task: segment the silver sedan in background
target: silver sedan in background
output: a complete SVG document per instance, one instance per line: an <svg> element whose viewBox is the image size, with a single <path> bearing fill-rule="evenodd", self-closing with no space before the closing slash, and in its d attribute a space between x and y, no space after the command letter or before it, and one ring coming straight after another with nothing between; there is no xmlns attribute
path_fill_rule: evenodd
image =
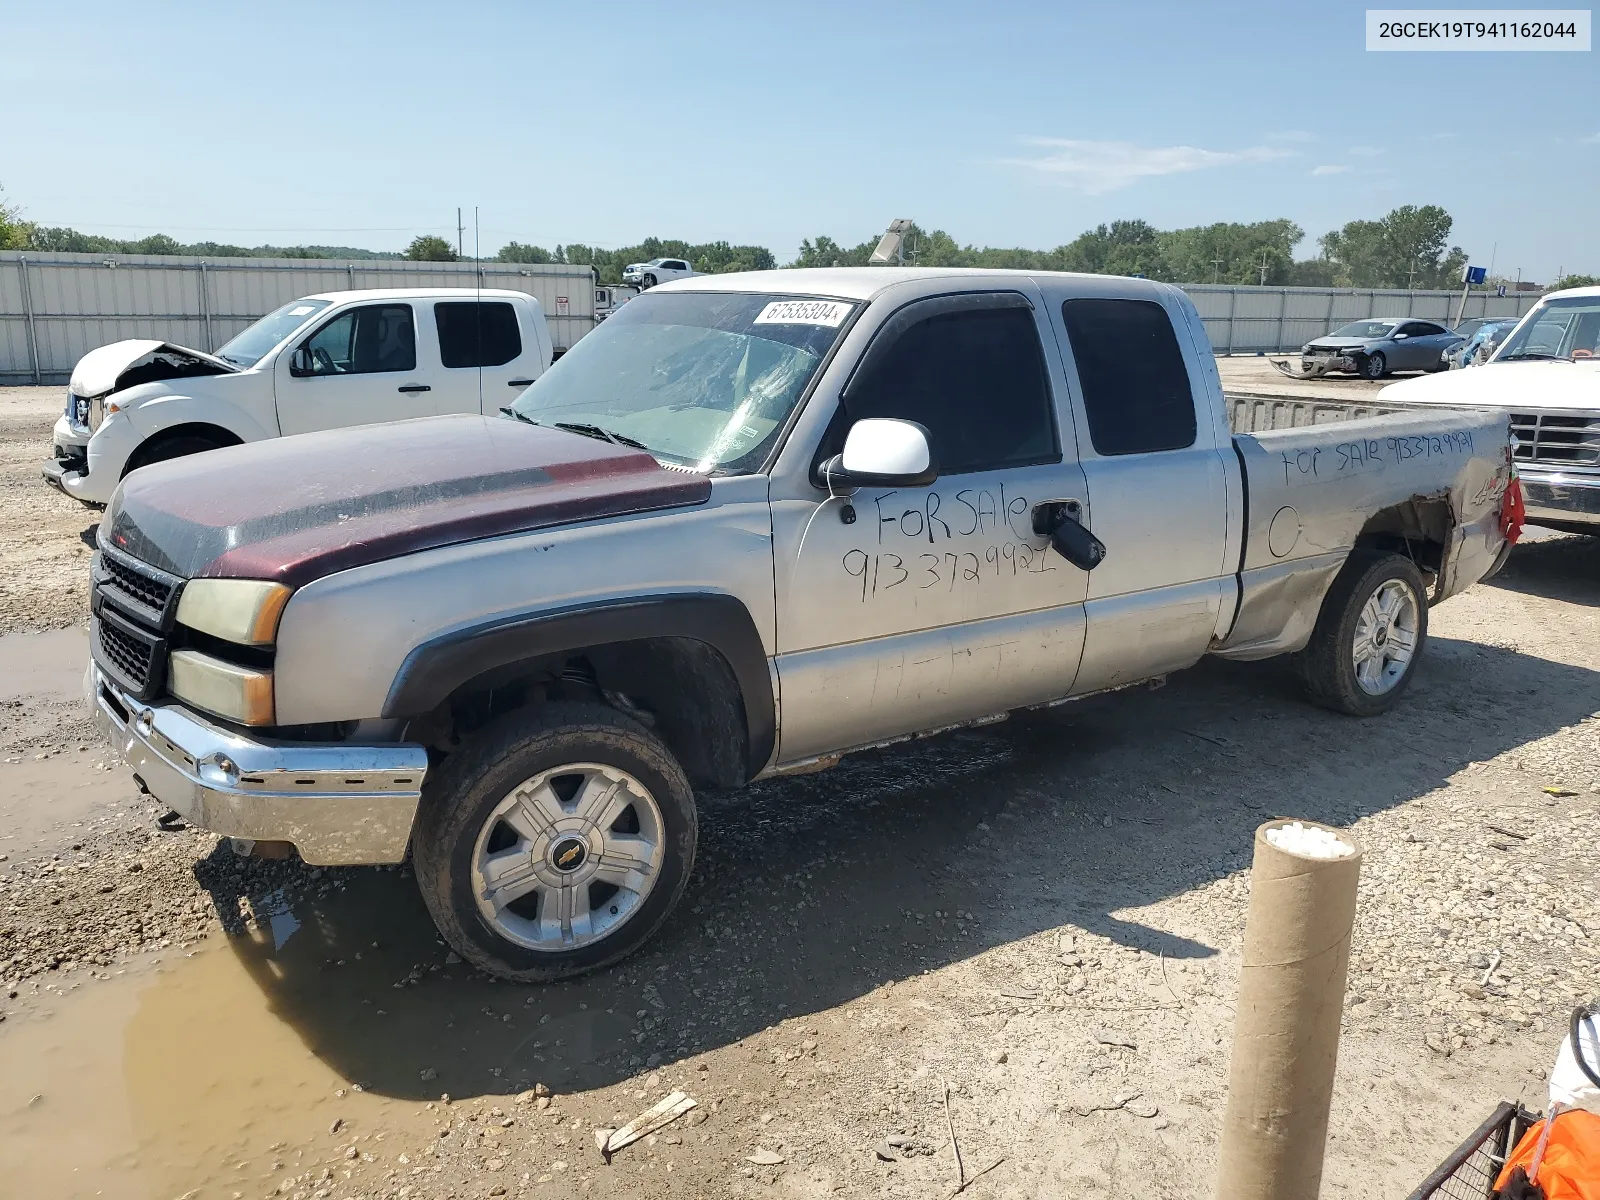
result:
<svg viewBox="0 0 1600 1200"><path fill-rule="evenodd" d="M1371 379L1379 379L1395 371L1417 371L1432 372L1445 369L1444 353L1465 341L1463 337L1437 322L1406 318L1372 318L1355 321L1302 347L1299 375L1320 375L1332 371L1350 372Z"/></svg>

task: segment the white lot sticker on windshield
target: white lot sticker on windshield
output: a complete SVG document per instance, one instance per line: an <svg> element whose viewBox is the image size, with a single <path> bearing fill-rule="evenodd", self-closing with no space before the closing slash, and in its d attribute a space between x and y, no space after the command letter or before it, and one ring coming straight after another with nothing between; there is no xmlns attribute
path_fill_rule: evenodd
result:
<svg viewBox="0 0 1600 1200"><path fill-rule="evenodd" d="M309 305L302 305L291 309L289 315L306 315L315 311L315 306Z"/></svg>
<svg viewBox="0 0 1600 1200"><path fill-rule="evenodd" d="M847 316L852 306L846 302L814 300L795 300L770 302L754 319L753 324L805 324L837 328Z"/></svg>

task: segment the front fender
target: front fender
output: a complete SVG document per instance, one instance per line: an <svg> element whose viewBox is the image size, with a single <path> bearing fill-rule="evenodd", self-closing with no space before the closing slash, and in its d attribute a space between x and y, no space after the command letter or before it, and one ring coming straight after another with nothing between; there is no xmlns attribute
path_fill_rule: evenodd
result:
<svg viewBox="0 0 1600 1200"><path fill-rule="evenodd" d="M572 650L665 637L683 638L705 643L720 654L731 669L741 693L749 741L747 752L749 777L754 777L768 764L776 743L776 711L770 672L761 637L744 603L730 595L713 593L641 596L508 616L447 633L417 646L406 658L392 684L381 715L386 718L410 718L431 712L459 689L485 674Z"/></svg>
<svg viewBox="0 0 1600 1200"><path fill-rule="evenodd" d="M279 436L277 427L271 427L238 405L211 397L169 393L164 393L128 406L124 411L133 427L145 438L181 425L194 424L212 425L227 430L246 442Z"/></svg>

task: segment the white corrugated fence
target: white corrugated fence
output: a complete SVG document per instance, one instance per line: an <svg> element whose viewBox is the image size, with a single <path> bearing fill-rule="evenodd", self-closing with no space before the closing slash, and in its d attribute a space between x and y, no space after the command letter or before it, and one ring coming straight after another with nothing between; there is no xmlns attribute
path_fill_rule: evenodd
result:
<svg viewBox="0 0 1600 1200"><path fill-rule="evenodd" d="M583 265L362 260L210 259L188 256L53 254L4 251L0 253L0 383L64 382L79 358L92 348L128 338L153 338L212 352L262 315L298 297L321 292L369 288L418 287L485 287L525 292L540 299L556 349L567 349L595 325L593 272Z"/></svg>
<svg viewBox="0 0 1600 1200"><path fill-rule="evenodd" d="M1182 287L1197 307L1217 354L1290 351L1347 323L1364 318L1411 317L1454 325L1461 302L1461 292L1287 287L1283 288L1195 284ZM1489 316L1522 316L1537 303L1540 293L1517 292L1501 297L1488 291L1469 292L1462 319Z"/></svg>
<svg viewBox="0 0 1600 1200"><path fill-rule="evenodd" d="M155 338L210 351L216 349L255 319L290 300L314 293L358 288L472 286L518 290L536 296L544 307L555 347L566 350L595 325L593 276L589 266L389 260L301 260L139 255L48 254L0 251L0 383L64 382L79 358L93 347L128 338ZM1452 322L1460 302L1459 292L1265 287L1195 284L1184 288L1197 306L1218 354L1288 351L1349 321L1367 317L1413 317ZM1494 294L1476 291L1468 296L1465 316L1522 315L1537 302L1538 293Z"/></svg>

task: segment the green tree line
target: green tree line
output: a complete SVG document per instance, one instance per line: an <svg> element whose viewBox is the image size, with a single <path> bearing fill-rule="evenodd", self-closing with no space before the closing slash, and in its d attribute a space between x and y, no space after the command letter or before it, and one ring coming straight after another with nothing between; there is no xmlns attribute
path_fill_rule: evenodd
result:
<svg viewBox="0 0 1600 1200"><path fill-rule="evenodd" d="M501 249L496 256L497 261L524 263L574 263L595 266L603 283L620 283L622 270L629 264L660 258L675 258L687 261L694 270L709 274L772 269L778 265L775 255L768 248L751 245L733 245L726 241L692 244L681 240L650 237L637 245L613 250L579 244L558 245L552 250L513 241Z"/></svg>
<svg viewBox="0 0 1600 1200"><path fill-rule="evenodd" d="M923 231L914 226L906 238L907 260L918 265L1011 268L1144 276L1169 282L1435 289L1458 285L1466 254L1447 243L1453 220L1437 205L1399 207L1376 221L1356 220L1319 238L1319 256L1296 261L1292 250L1306 236L1301 226L1286 218L1249 223L1226 222L1163 231L1138 218L1102 224L1051 250L962 246L944 230ZM803 241L795 266L866 265L877 238L846 247L826 235Z"/></svg>
<svg viewBox="0 0 1600 1200"><path fill-rule="evenodd" d="M1319 237L1316 257L1296 260L1293 252L1306 232L1287 217L1244 224L1230 221L1163 231L1140 219L1116 220L1085 231L1073 240L1049 250L962 245L946 231L912 228L906 240L907 261L922 266L964 266L1139 275L1169 282L1434 289L1457 287L1467 255L1448 241L1453 222L1443 207L1404 205L1375 220L1354 220ZM131 241L31 223L0 194L0 248L41 251L351 259L406 257L424 261L453 261L457 256L449 240L433 235L418 236L403 252L383 252L343 246L239 246L214 242L181 243L162 233ZM611 249L574 243L549 248L512 241L498 251L493 261L513 263L567 263L594 266L602 283L617 283L626 264L662 257L682 258L704 274L771 269L779 264L769 248L718 241L701 243L651 237L634 246ZM790 266L810 267L867 265L877 237L848 245L824 235L806 239ZM1569 275L1555 286L1583 286L1595 281L1590 275Z"/></svg>

